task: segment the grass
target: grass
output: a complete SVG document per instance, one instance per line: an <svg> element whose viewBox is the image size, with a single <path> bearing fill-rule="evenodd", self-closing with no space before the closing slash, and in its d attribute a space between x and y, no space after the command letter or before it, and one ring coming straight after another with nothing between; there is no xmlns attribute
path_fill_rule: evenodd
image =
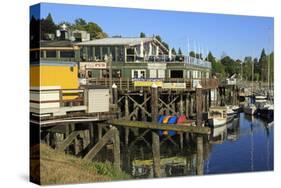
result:
<svg viewBox="0 0 281 188"><path fill-rule="evenodd" d="M40 144L40 164L38 161L36 164L36 158L31 158L35 161L30 163L35 165L31 166L31 175L36 173L40 167L40 184L44 185L53 184L64 184L79 183L98 182L102 182L116 180L123 180L130 179L129 175L123 172L119 172L114 169L111 163L108 162L104 163L88 161L60 152L56 151L44 144Z"/></svg>

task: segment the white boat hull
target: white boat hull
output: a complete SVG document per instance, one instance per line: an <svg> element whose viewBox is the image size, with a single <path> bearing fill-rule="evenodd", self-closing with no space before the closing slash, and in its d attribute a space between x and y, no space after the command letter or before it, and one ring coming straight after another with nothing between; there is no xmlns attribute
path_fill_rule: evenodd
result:
<svg viewBox="0 0 281 188"><path fill-rule="evenodd" d="M215 118L211 118L213 119L209 119L209 125L212 127L218 127L226 124L227 120L226 118L219 118L221 119Z"/></svg>

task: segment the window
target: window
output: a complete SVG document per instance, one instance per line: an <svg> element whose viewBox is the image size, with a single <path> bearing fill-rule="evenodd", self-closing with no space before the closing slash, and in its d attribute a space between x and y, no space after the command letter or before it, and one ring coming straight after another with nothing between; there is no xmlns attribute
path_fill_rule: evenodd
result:
<svg viewBox="0 0 281 188"><path fill-rule="evenodd" d="M183 70L171 70L170 73L170 78L183 78Z"/></svg>
<svg viewBox="0 0 281 188"><path fill-rule="evenodd" d="M146 71L144 70L132 70L132 78L146 78Z"/></svg>
<svg viewBox="0 0 281 188"><path fill-rule="evenodd" d="M138 78L138 71L134 71L133 74L133 78Z"/></svg>
<svg viewBox="0 0 281 188"><path fill-rule="evenodd" d="M74 56L74 51L61 51L60 53L60 57L65 58L73 58Z"/></svg>
<svg viewBox="0 0 281 188"><path fill-rule="evenodd" d="M54 50L47 50L46 53L46 57L49 58L56 58L56 51Z"/></svg>

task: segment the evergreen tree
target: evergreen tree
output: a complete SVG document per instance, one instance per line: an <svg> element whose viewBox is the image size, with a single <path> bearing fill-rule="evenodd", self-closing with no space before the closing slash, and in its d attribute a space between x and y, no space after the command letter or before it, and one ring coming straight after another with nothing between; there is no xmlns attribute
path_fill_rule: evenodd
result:
<svg viewBox="0 0 281 188"><path fill-rule="evenodd" d="M171 51L173 55L176 55L177 54L175 48L171 48L173 49Z"/></svg>
<svg viewBox="0 0 281 188"><path fill-rule="evenodd" d="M58 28L56 24L53 21L53 19L50 13L49 13L47 17L46 18L41 20L40 31L41 31L40 33L41 39L45 39L45 34L51 33L54 34Z"/></svg>
<svg viewBox="0 0 281 188"><path fill-rule="evenodd" d="M182 54L181 48L179 48L178 51L178 55L181 56Z"/></svg>
<svg viewBox="0 0 281 188"><path fill-rule="evenodd" d="M261 80L263 81L267 81L268 67L268 61L267 61L268 59L265 52L265 49L262 49L262 50L259 61L260 68L261 70L260 69L261 73Z"/></svg>
<svg viewBox="0 0 281 188"><path fill-rule="evenodd" d="M144 32L141 32L140 34L140 38L145 38L146 36Z"/></svg>

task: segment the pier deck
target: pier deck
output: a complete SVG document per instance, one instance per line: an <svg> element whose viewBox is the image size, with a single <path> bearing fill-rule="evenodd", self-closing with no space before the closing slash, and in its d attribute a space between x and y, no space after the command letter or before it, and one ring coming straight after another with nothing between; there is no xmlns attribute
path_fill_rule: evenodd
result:
<svg viewBox="0 0 281 188"><path fill-rule="evenodd" d="M170 124L172 125L166 124L160 124L149 122L138 121L118 120L110 120L108 123L118 127L118 126L134 128L142 128L146 129L159 130L176 131L192 133L201 134L209 134L211 133L211 129L208 127L192 126L195 125L195 121L183 124Z"/></svg>

